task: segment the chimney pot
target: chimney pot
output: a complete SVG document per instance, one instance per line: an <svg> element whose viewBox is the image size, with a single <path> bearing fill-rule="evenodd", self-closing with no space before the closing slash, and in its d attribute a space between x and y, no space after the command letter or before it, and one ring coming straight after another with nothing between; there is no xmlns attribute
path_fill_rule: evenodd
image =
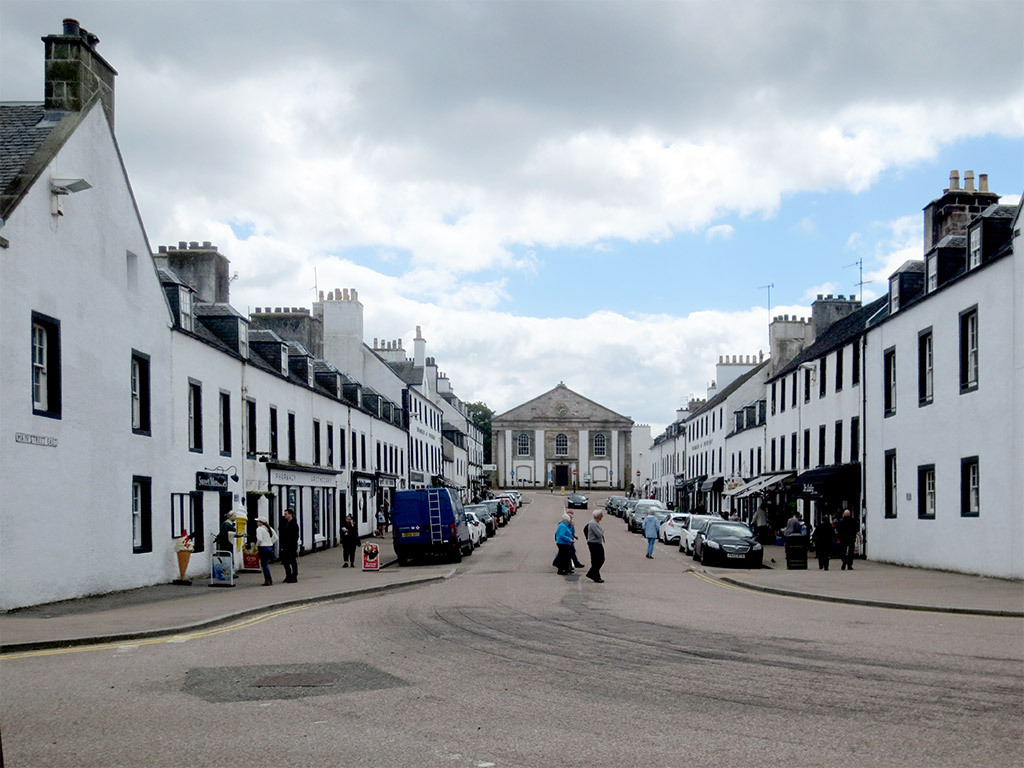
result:
<svg viewBox="0 0 1024 768"><path fill-rule="evenodd" d="M166 253L167 249L167 246L161 245L162 246L158 246L158 252L161 253Z"/></svg>
<svg viewBox="0 0 1024 768"><path fill-rule="evenodd" d="M967 170L964 174L964 190L972 192L974 191L974 170Z"/></svg>
<svg viewBox="0 0 1024 768"><path fill-rule="evenodd" d="M856 296L855 294L851 294L850 296L850 300L852 301L856 301Z"/></svg>
<svg viewBox="0 0 1024 768"><path fill-rule="evenodd" d="M324 301L324 291L319 291L319 301L322 302Z"/></svg>
<svg viewBox="0 0 1024 768"><path fill-rule="evenodd" d="M189 241L188 247L191 249L195 249L198 248L198 241Z"/></svg>
<svg viewBox="0 0 1024 768"><path fill-rule="evenodd" d="M350 292L351 293L351 297L353 301L357 301L358 299L358 295L356 289L352 288Z"/></svg>
<svg viewBox="0 0 1024 768"><path fill-rule="evenodd" d="M207 248L207 249L212 247L212 245L211 241L203 241L203 248Z"/></svg>
<svg viewBox="0 0 1024 768"><path fill-rule="evenodd" d="M78 36L81 34L81 29L78 21L72 18L65 18L63 21L63 35Z"/></svg>
<svg viewBox="0 0 1024 768"><path fill-rule="evenodd" d="M817 300L821 300L824 298L822 294L817 294Z"/></svg>
<svg viewBox="0 0 1024 768"><path fill-rule="evenodd" d="M979 174L978 178L979 184L979 191L985 193L989 192L988 183L988 174Z"/></svg>
<svg viewBox="0 0 1024 768"><path fill-rule="evenodd" d="M183 250L187 249L187 242L185 241L179 241L178 244L178 248L179 250Z"/></svg>
<svg viewBox="0 0 1024 768"><path fill-rule="evenodd" d="M958 191L960 187L959 186L959 172L956 170L951 170L949 178L949 185L950 183L949 191Z"/></svg>
<svg viewBox="0 0 1024 768"><path fill-rule="evenodd" d="M281 311L282 311L280 307L275 307L274 310L275 313L281 313Z"/></svg>

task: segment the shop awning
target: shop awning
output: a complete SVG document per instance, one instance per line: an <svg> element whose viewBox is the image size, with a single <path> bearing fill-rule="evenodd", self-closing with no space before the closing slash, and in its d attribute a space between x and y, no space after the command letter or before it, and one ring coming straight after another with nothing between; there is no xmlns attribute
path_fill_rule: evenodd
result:
<svg viewBox="0 0 1024 768"><path fill-rule="evenodd" d="M702 478L701 477L697 477L689 479L684 479L680 476L677 476L675 480L675 486L678 491L688 491L692 489L701 482Z"/></svg>
<svg viewBox="0 0 1024 768"><path fill-rule="evenodd" d="M859 484L860 478L860 466L858 462L849 464L840 464L817 468L801 473L796 479L795 484L820 487L828 485L833 486L851 483Z"/></svg>
<svg viewBox="0 0 1024 768"><path fill-rule="evenodd" d="M762 491L775 484L791 477L796 473L790 472L785 473L774 473L758 476L747 483L737 488L725 492L724 495L737 498L741 498L757 492Z"/></svg>
<svg viewBox="0 0 1024 768"><path fill-rule="evenodd" d="M716 476L714 477L710 477L704 481L700 487L700 492L705 493L721 490L724 484L724 476Z"/></svg>

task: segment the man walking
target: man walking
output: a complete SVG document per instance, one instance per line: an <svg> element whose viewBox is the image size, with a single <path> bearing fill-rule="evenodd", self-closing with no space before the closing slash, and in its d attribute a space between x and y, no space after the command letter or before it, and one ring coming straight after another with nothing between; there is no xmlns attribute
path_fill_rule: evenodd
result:
<svg viewBox="0 0 1024 768"><path fill-rule="evenodd" d="M648 545L646 557L653 560L653 551L655 542L659 534L660 523L657 516L652 512L647 514L643 521L643 529Z"/></svg>
<svg viewBox="0 0 1024 768"><path fill-rule="evenodd" d="M604 514L603 510L598 509L593 512L593 519L585 528L587 542L591 557L591 567L585 575L597 584L605 581L601 578L600 570L605 560L604 545L604 532L599 524Z"/></svg>
<svg viewBox="0 0 1024 768"><path fill-rule="evenodd" d="M299 537L299 530L298 525L294 518L294 512L293 508L286 508L283 514L284 520L280 532L280 539L279 556L285 571L284 583L297 583L297 553Z"/></svg>
<svg viewBox="0 0 1024 768"><path fill-rule="evenodd" d="M840 552L842 560L842 566L841 570L852 570L854 553L857 532L857 525L849 509L845 509L838 525L838 533L840 545Z"/></svg>

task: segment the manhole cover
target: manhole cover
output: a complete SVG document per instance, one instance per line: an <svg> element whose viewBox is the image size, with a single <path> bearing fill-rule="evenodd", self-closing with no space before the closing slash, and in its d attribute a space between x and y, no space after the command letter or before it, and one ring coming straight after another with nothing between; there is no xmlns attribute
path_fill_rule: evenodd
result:
<svg viewBox="0 0 1024 768"><path fill-rule="evenodd" d="M250 684L254 687L306 687L331 686L337 681L334 675L310 673L284 673L261 678Z"/></svg>

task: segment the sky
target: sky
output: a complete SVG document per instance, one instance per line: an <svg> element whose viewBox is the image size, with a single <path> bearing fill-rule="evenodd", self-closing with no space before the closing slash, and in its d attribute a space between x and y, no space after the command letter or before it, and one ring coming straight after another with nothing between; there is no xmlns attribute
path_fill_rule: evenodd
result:
<svg viewBox="0 0 1024 768"><path fill-rule="evenodd" d="M231 303L242 312L264 306L312 306L317 289L356 288L364 307L366 342L401 339L410 351L416 325L459 396L503 412L560 383L659 432L691 395L704 396L720 355L767 355L768 319L777 314L808 316L816 294L879 296L892 270L923 253L922 208L948 188L950 170L988 173L990 189L1016 204L1024 188L1024 2L734 0L728 3L575 1L403 2L172 0L81 2L3 0L0 10L0 101L41 101L43 88L43 35L58 33L68 16L99 37L98 51L116 70L116 133L151 245L209 240L232 261Z"/></svg>

